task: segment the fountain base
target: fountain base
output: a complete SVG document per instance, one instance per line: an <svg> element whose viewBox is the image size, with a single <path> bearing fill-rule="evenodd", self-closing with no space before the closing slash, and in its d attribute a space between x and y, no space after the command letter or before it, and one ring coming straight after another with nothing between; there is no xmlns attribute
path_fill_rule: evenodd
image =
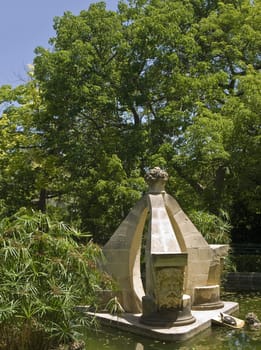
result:
<svg viewBox="0 0 261 350"><path fill-rule="evenodd" d="M191 303L190 296L184 294L182 298L182 304L180 308L174 309L165 309L152 312L145 312L140 318L140 322L147 325L157 327L163 327L161 328L168 327L166 328L177 326L182 326L190 324L196 321L194 317L191 313ZM143 300L143 307L144 305L147 297L144 297ZM145 307L142 309L150 309Z"/></svg>
<svg viewBox="0 0 261 350"><path fill-rule="evenodd" d="M197 320L190 325L170 326L169 328L165 327L145 325L140 322L141 314L124 313L119 315L112 315L108 313L95 313L87 312L91 316L95 316L103 326L108 326L143 336L164 341L184 341L193 337L203 331L211 327L211 320L221 313L231 314L239 309L238 303L232 302L224 302L224 307L217 310L207 310L203 311L199 310L192 310L191 314Z"/></svg>

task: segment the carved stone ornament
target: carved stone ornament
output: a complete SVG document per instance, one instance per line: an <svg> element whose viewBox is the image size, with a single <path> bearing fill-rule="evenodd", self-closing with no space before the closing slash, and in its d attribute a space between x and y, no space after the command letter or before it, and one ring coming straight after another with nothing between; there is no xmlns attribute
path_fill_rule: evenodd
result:
<svg viewBox="0 0 261 350"><path fill-rule="evenodd" d="M183 290L184 274L182 269L178 268L161 268L156 270L156 275L155 292L157 303L159 309L166 309L179 308L181 305Z"/></svg>
<svg viewBox="0 0 261 350"><path fill-rule="evenodd" d="M168 173L160 168L158 167L156 167L151 169L146 173L145 177L145 181L148 183L149 187L149 193L159 193L165 190L165 185L168 180Z"/></svg>

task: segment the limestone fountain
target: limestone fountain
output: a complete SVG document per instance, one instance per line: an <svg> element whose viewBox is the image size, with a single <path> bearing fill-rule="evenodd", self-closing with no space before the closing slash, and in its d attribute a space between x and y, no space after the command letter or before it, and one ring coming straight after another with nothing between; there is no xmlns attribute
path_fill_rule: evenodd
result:
<svg viewBox="0 0 261 350"><path fill-rule="evenodd" d="M148 191L133 208L104 247L103 251L106 261L104 268L117 282L119 287L119 300L125 312L119 315L112 315L105 313L97 313L96 315L102 323L154 338L165 340L185 340L211 326L211 319L221 312L231 313L238 309L238 303L220 301L220 277L222 270L223 260L228 251L228 245L209 245L181 208L176 200L165 191L165 185L168 179L168 174L160 168L156 167L148 171L145 178L148 184ZM145 242L145 282L142 281L141 272L141 255L143 242ZM144 232L146 227L148 232Z"/></svg>

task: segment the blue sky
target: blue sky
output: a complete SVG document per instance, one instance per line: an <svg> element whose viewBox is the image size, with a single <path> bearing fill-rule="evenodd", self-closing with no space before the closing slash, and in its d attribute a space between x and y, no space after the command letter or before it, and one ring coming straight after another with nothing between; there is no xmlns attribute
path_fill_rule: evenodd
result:
<svg viewBox="0 0 261 350"><path fill-rule="evenodd" d="M56 16L62 16L65 11L70 11L75 15L79 14L82 9L87 9L91 3L98 2L97 0L0 0L0 46L1 50L0 57L0 86L6 84L10 84L14 86L22 83L26 78L26 65L32 63L34 56L34 49L38 46L49 47L48 42L49 38L54 36L53 25L53 18ZM108 9L116 10L117 6L118 0L105 0Z"/></svg>

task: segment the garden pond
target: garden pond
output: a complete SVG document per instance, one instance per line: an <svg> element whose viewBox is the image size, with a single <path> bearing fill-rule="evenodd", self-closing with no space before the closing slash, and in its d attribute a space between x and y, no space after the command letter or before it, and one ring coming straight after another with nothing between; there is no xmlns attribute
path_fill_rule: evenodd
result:
<svg viewBox="0 0 261 350"><path fill-rule="evenodd" d="M85 337L86 345L86 350L213 350L261 350L261 331L249 331L245 329L236 330L225 327L213 326L189 340L184 342L168 343L134 335L126 332L122 332L108 327L95 330L88 330ZM240 311L234 315L243 320L248 312L254 312L261 320L261 293L225 293L222 299L225 300L239 302Z"/></svg>

